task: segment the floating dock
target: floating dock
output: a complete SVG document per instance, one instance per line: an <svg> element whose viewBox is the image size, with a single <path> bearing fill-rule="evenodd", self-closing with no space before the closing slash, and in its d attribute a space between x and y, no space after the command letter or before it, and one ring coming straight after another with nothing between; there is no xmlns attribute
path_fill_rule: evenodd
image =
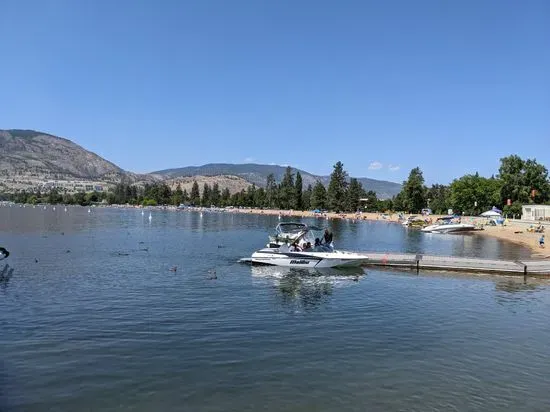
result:
<svg viewBox="0 0 550 412"><path fill-rule="evenodd" d="M531 260L511 261L490 259L447 256L438 256L418 254L388 253L378 252L363 252L370 258L363 266L373 266L393 268L412 269L417 271L424 270L461 271L525 276L550 277L550 259L542 260Z"/></svg>

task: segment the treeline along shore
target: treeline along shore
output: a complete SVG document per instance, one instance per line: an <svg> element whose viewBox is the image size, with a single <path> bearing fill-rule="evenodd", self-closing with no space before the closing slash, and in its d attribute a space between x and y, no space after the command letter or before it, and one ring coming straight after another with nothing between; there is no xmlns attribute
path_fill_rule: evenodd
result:
<svg viewBox="0 0 550 412"><path fill-rule="evenodd" d="M429 208L436 214L447 214L450 208L454 213L475 216L495 206L503 210L504 215L519 218L523 204L546 204L550 202L550 183L546 167L533 159L523 160L516 154L500 159L500 166L497 174L487 178L477 174L468 174L454 180L449 185L437 184L427 187L421 169L417 167L411 170L407 180L403 182L402 191L391 199L379 199L375 191L367 191L357 179L349 178L342 162L335 163L327 188L321 182L303 187L301 173L294 174L292 167L287 167L286 172L280 182L276 181L274 175L267 176L265 187L250 186L236 193L230 193L229 188L220 188L217 183L200 187L195 180L189 193L179 185L173 190L164 182L138 185L121 182L108 192L94 192L62 193L55 187L46 193L20 192L0 195L0 200L10 200L20 203L58 203L88 205L99 202L110 204L124 204L148 206L163 205L183 205L209 207L245 207L290 210L325 210L335 212L393 212L418 213L425 208Z"/></svg>

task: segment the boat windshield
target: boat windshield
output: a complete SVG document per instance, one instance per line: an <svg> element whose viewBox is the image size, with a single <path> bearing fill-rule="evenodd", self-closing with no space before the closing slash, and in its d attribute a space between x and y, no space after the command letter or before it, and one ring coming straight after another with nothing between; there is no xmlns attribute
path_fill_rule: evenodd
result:
<svg viewBox="0 0 550 412"><path fill-rule="evenodd" d="M307 225L300 223L281 223L277 226L276 230L279 235L289 235L298 234L303 231L307 230Z"/></svg>

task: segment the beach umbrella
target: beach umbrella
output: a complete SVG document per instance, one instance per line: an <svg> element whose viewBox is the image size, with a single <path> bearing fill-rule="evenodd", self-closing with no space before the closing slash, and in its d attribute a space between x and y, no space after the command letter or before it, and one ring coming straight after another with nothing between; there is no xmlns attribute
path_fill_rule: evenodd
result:
<svg viewBox="0 0 550 412"><path fill-rule="evenodd" d="M481 215L479 216L492 218L497 217L501 217L501 214L493 210L489 210L481 214Z"/></svg>

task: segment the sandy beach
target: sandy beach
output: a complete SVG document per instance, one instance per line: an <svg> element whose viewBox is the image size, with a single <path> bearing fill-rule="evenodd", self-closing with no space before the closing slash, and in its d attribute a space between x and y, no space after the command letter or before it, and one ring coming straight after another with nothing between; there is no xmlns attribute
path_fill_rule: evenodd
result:
<svg viewBox="0 0 550 412"><path fill-rule="evenodd" d="M514 221L508 220L504 226L490 226L484 225L488 221L485 218L464 216L461 221L465 223L479 224L484 226L484 230L478 231L473 235L490 236L509 241L525 246L531 249L533 259L543 259L550 258L550 249L548 246L544 248L540 248L539 243L540 233L527 232L530 225L537 225L538 223L532 222ZM316 214L310 211L281 210L263 209L233 209L234 212L241 213L303 217L319 217L327 219L373 220L384 221L391 223L398 223L399 214L362 213L358 214L354 213L329 213ZM442 216L436 215L427 216L433 221ZM547 222L545 226L545 233L550 230L550 226Z"/></svg>

